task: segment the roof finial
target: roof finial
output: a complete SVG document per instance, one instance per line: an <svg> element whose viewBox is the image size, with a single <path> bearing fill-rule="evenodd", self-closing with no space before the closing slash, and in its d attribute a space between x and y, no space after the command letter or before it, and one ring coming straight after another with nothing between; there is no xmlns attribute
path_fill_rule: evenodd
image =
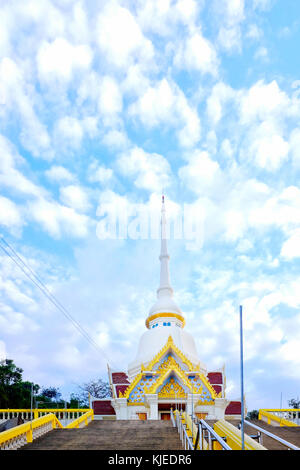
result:
<svg viewBox="0 0 300 470"><path fill-rule="evenodd" d="M173 290L170 284L169 267L169 256L167 248L167 237L165 209L164 199L164 195L162 195L162 199L161 222L161 252L159 258L161 263L160 278L160 285L157 291L158 297L165 296L173 296Z"/></svg>

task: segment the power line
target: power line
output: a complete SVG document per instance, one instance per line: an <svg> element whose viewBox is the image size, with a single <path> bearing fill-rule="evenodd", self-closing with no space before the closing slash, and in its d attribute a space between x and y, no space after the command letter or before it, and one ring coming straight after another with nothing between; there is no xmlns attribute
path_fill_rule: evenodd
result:
<svg viewBox="0 0 300 470"><path fill-rule="evenodd" d="M30 280L55 306L73 325L85 338L97 351L104 355L109 362L108 358L104 351L100 348L80 324L72 316L55 296L48 289L40 278L22 259L10 244L6 241L2 235L0 237L0 241L5 243L6 249L0 242L0 246L6 254L22 271ZM7 247L14 254L12 255L7 249Z"/></svg>

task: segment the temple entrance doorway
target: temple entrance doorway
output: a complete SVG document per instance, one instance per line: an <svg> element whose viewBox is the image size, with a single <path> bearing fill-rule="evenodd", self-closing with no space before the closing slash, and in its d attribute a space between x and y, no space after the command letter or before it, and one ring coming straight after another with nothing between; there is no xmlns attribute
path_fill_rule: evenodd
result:
<svg viewBox="0 0 300 470"><path fill-rule="evenodd" d="M170 415L171 409L172 407L173 411L179 406L171 403L159 403L158 406L159 419L164 420L170 420L171 418L171 413ZM181 406L181 410L184 411L185 411L185 406L184 402Z"/></svg>

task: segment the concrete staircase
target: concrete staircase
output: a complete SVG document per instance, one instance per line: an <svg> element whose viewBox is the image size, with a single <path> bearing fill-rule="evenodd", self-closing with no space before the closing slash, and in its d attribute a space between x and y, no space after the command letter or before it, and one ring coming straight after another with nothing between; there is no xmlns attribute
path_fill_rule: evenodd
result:
<svg viewBox="0 0 300 470"><path fill-rule="evenodd" d="M95 420L86 427L79 429L55 429L21 448L20 450L126 450L183 450L177 428L173 427L171 421L133 421L135 420L127 421L123 420L115 421Z"/></svg>

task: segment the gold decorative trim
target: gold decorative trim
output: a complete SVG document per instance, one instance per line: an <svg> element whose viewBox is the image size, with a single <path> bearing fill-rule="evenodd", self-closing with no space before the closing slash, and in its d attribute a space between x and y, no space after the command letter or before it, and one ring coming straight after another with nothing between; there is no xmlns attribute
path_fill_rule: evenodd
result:
<svg viewBox="0 0 300 470"><path fill-rule="evenodd" d="M147 389L145 389L145 393L155 394L159 386L161 386L168 376L169 375L173 372L177 373L178 378L184 383L189 390L191 390L191 385L190 383L185 376L185 375L178 366L172 364L172 368L165 371L160 377L152 386Z"/></svg>
<svg viewBox="0 0 300 470"><path fill-rule="evenodd" d="M176 313L164 312L162 313L154 314L147 318L145 324L146 322L146 326L149 330L149 323L153 320L160 317L174 317L178 319L182 322L182 329L185 325L185 320L183 316Z"/></svg>
<svg viewBox="0 0 300 470"><path fill-rule="evenodd" d="M148 388L144 387L144 393L155 393L158 387L162 385L168 374L172 371L176 372L181 381L186 385L189 390L197 393L202 392L201 387L197 387L188 380L187 373L194 373L199 376L199 379L206 387L210 393L213 400L216 398L221 398L222 393L221 391L218 395L204 374L196 370L195 367L177 347L174 342L172 336L170 335L164 347L159 351L146 368L150 373L156 363L157 364L164 354L170 349L180 358L182 362L188 366L189 370L188 372L181 369L179 365L174 358L170 357L160 365L156 372L161 372L160 377L156 379L152 385ZM142 363L141 367L141 371L123 393L119 391L119 398L129 398L130 394L137 384L142 380L145 373L145 367Z"/></svg>
<svg viewBox="0 0 300 470"><path fill-rule="evenodd" d="M153 367L161 358L168 350L170 347L177 354L182 361L184 363L187 365L190 371L194 371L196 369L193 365L186 357L177 347L174 342L172 336L170 335L165 345L157 354L152 360L147 367L148 370L151 370Z"/></svg>
<svg viewBox="0 0 300 470"><path fill-rule="evenodd" d="M213 387L203 373L198 373L199 377L199 378L201 381L207 388L210 392L211 393L212 399L219 398L221 398L222 393L221 391L218 395L217 393Z"/></svg>
<svg viewBox="0 0 300 470"><path fill-rule="evenodd" d="M186 395L183 388L182 389L181 385L172 378L171 377L170 381L165 384L158 394L158 398L186 398Z"/></svg>
<svg viewBox="0 0 300 470"><path fill-rule="evenodd" d="M195 407L200 406L211 406L215 405L215 402L213 401L202 401L198 400L200 401L196 402Z"/></svg>

